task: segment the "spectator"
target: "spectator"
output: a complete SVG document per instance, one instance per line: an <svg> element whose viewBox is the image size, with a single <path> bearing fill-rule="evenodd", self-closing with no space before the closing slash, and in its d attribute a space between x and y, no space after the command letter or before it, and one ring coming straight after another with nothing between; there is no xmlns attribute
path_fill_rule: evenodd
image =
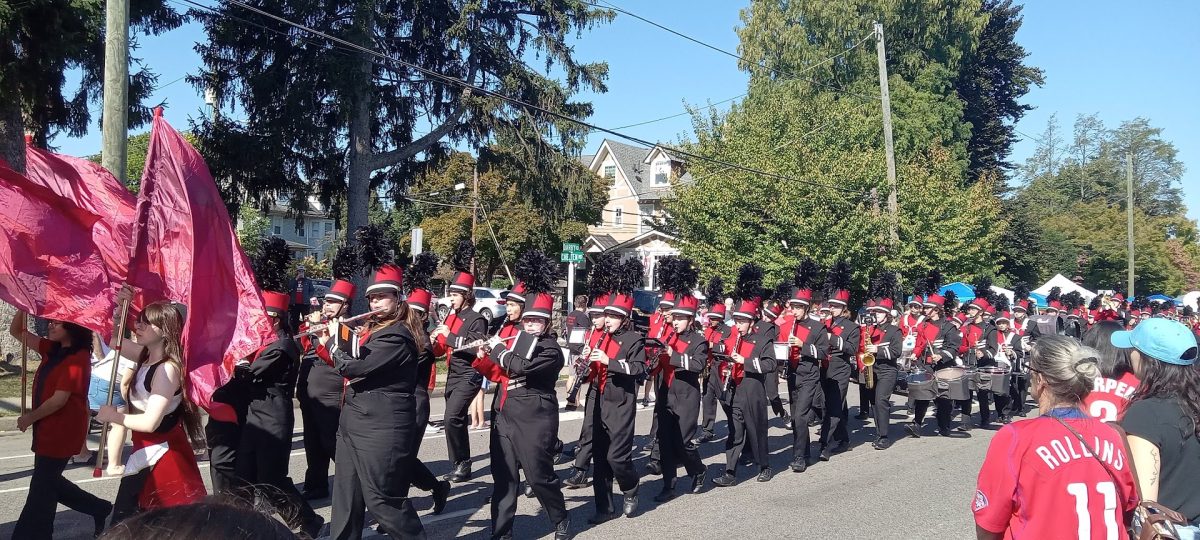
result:
<svg viewBox="0 0 1200 540"><path fill-rule="evenodd" d="M1039 539L1062 538L1128 538L1126 528L1132 511L1138 504L1132 473L1118 431L1087 415L1081 408L1082 399L1089 393L1099 373L1097 352L1066 336L1043 336L1035 345L1030 356L1031 392L1044 414L1037 418L1006 425L997 432L989 447L978 477L977 490L972 504L978 539L1021 538Z"/></svg>
<svg viewBox="0 0 1200 540"><path fill-rule="evenodd" d="M154 509L134 516L115 525L101 536L101 540L294 540L298 538L282 523L251 508L221 502L212 497L204 501L185 505Z"/></svg>
<svg viewBox="0 0 1200 540"><path fill-rule="evenodd" d="M1097 323L1082 336L1082 342L1084 346L1093 348L1099 352L1098 361L1101 376L1096 379L1092 390L1083 401L1084 408L1091 416L1107 422L1118 421L1123 417L1125 409L1138 383L1129 361L1130 349L1116 347L1111 342L1111 334L1123 330L1123 325L1116 321L1108 320Z"/></svg>
<svg viewBox="0 0 1200 540"><path fill-rule="evenodd" d="M1200 537L1200 491L1195 484L1200 475L1200 371L1196 370L1197 343L1193 334L1182 324L1162 318L1153 318L1141 322L1131 331L1115 332L1111 338L1113 346L1133 349L1130 355L1133 368L1141 381L1128 406L1122 424L1127 434L1143 497L1178 511L1189 520L1190 526L1180 530L1180 540L1192 540Z"/></svg>
<svg viewBox="0 0 1200 540"><path fill-rule="evenodd" d="M579 388L575 386L575 372L573 368L575 358L579 355L583 348L587 330L592 326L591 318L584 310L588 304L588 297L584 295L577 295L574 299L572 312L568 313L563 323L563 335L567 343L567 348L571 355L566 365L568 372L567 387L574 390L566 397L566 410L575 410L578 405L577 401Z"/></svg>
<svg viewBox="0 0 1200 540"><path fill-rule="evenodd" d="M296 277L291 284L291 289L290 312L291 328L299 328L301 321L310 311L311 307L308 299L314 296L312 281L306 277L304 267L300 264L297 268L297 273Z"/></svg>

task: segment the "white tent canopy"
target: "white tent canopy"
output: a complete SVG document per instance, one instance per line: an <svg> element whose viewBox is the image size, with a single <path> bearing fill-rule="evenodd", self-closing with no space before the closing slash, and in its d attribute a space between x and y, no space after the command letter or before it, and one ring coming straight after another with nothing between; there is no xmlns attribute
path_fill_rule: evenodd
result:
<svg viewBox="0 0 1200 540"><path fill-rule="evenodd" d="M1200 291L1191 291L1178 298L1185 306L1191 306L1195 308L1197 304L1197 300L1200 300Z"/></svg>
<svg viewBox="0 0 1200 540"><path fill-rule="evenodd" d="M1053 287L1059 287L1063 295L1075 291L1080 293L1085 301L1088 302L1097 294L1088 290L1074 283L1074 282L1060 274L1057 274L1052 278L1040 287L1031 292L1047 295Z"/></svg>

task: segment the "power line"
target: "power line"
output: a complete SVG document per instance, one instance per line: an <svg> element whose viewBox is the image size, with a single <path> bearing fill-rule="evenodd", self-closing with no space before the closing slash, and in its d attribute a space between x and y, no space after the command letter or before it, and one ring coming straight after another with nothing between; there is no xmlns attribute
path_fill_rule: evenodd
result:
<svg viewBox="0 0 1200 540"><path fill-rule="evenodd" d="M690 114L690 111L686 110L676 114L655 119L617 127L612 129L623 129L645 125L659 122L683 116ZM709 107L733 101L747 96L748 92L713 103L709 103Z"/></svg>
<svg viewBox="0 0 1200 540"><path fill-rule="evenodd" d="M654 143L607 128L600 127L559 112L549 110L522 100L480 87L462 80L374 50L328 34L237 0L225 0L230 4L275 20L316 36L372 56L410 68L452 85L490 97L499 99L522 108L529 112L534 111L596 131L602 132L649 147L657 146ZM692 158L771 178L806 184L861 196L859 191L785 176L758 170L738 164L695 154L660 144L661 147Z"/></svg>

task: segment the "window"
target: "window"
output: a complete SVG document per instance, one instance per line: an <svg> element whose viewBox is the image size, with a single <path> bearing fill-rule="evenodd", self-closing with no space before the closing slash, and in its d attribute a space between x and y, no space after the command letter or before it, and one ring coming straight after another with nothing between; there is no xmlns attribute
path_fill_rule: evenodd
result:
<svg viewBox="0 0 1200 540"><path fill-rule="evenodd" d="M603 177L606 179L615 179L616 165L606 165L603 170Z"/></svg>
<svg viewBox="0 0 1200 540"><path fill-rule="evenodd" d="M303 238L305 235L305 230L302 226L298 226L296 229L297 236Z"/></svg>
<svg viewBox="0 0 1200 540"><path fill-rule="evenodd" d="M617 208L614 212L614 218L613 223L618 226L623 224L623 209Z"/></svg>
<svg viewBox="0 0 1200 540"><path fill-rule="evenodd" d="M326 222L324 225L324 230L325 234L331 234L333 230L333 222Z"/></svg>
<svg viewBox="0 0 1200 540"><path fill-rule="evenodd" d="M281 235L281 226L277 225L276 224L273 228L273 234L277 235Z"/></svg>
<svg viewBox="0 0 1200 540"><path fill-rule="evenodd" d="M481 288L475 288L474 293L477 299L490 299L495 298L491 291Z"/></svg>
<svg viewBox="0 0 1200 540"><path fill-rule="evenodd" d="M670 161L666 159L659 159L654 162L653 167L654 178L653 185L658 186L664 186L669 184L670 168Z"/></svg>

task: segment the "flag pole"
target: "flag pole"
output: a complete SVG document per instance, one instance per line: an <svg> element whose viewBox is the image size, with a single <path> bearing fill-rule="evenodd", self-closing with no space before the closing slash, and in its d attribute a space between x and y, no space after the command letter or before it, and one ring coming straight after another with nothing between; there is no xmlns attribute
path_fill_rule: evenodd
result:
<svg viewBox="0 0 1200 540"><path fill-rule="evenodd" d="M21 347L21 376L20 383L21 387L20 398L20 411L22 415L26 413L28 409L28 346L25 334L20 337ZM25 315L25 323L22 328L23 334L28 332L28 319Z"/></svg>

